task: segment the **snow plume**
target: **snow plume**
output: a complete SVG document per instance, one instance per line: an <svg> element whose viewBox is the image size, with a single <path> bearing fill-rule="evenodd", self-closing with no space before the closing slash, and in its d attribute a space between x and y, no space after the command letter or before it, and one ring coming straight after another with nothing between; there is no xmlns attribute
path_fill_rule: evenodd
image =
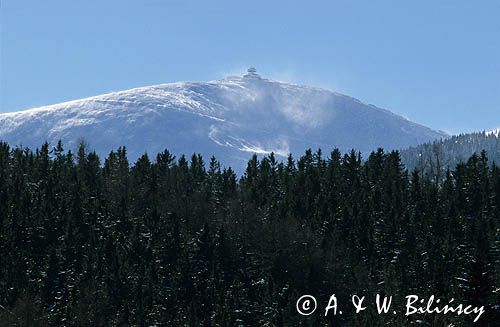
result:
<svg viewBox="0 0 500 327"><path fill-rule="evenodd" d="M310 129L324 126L330 122L335 118L334 103L335 96L330 92L316 88L309 88L292 84L289 84L262 79L247 79L246 78L229 81L234 84L233 92L229 92L225 94L224 99L225 105L234 108L236 114L240 116L251 116L249 121L257 122L261 122L263 126L269 123L269 116L273 113L280 113L284 120L292 123L301 128ZM269 128L274 130L275 125Z"/></svg>
<svg viewBox="0 0 500 327"><path fill-rule="evenodd" d="M216 71L215 75L218 76L224 76L225 79L230 79L239 78L244 75L247 71L249 67L248 65L238 65L240 66L235 66L228 69L224 69Z"/></svg>
<svg viewBox="0 0 500 327"><path fill-rule="evenodd" d="M331 96L324 94L317 93L314 97L303 97L292 94L288 94L288 96L282 97L282 102L278 108L286 118L289 121L297 124L304 128L312 129L324 126L330 122L335 118L335 111L332 104Z"/></svg>

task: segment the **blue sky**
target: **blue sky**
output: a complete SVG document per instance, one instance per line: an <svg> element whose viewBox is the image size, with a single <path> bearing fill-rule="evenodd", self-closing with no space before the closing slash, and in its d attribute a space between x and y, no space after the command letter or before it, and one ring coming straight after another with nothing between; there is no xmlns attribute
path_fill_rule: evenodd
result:
<svg viewBox="0 0 500 327"><path fill-rule="evenodd" d="M455 133L500 127L500 0L466 1L268 1L110 0L1 0L1 33L0 112L13 111L70 100L133 87L174 81L219 79L229 74L242 73L249 66L254 66L266 77L325 87L393 111L421 124Z"/></svg>

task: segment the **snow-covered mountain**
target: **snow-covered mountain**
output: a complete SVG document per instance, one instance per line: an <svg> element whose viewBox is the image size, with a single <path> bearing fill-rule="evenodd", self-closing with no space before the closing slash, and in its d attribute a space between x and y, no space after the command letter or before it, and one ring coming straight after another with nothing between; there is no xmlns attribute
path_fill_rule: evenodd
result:
<svg viewBox="0 0 500 327"><path fill-rule="evenodd" d="M497 137L500 137L500 128L496 129L486 132L487 135L493 135Z"/></svg>
<svg viewBox="0 0 500 327"><path fill-rule="evenodd" d="M146 152L154 154L167 148L175 154L200 152L208 160L213 153L224 165L231 165L240 171L252 153L263 154L273 152L280 156L285 156L289 153L300 155L308 148L322 148L325 152L334 147L346 151L354 148L366 152L381 147L388 149L398 149L418 144L443 137L444 133L429 129L390 112L362 102L351 97L320 88L291 84L261 78L253 68L246 75L205 82L183 82L143 87L17 112L0 114L0 139L14 145L38 147L45 141L55 144L61 138L66 148L74 148L82 138L100 154L105 156L112 150L125 145L132 160Z"/></svg>

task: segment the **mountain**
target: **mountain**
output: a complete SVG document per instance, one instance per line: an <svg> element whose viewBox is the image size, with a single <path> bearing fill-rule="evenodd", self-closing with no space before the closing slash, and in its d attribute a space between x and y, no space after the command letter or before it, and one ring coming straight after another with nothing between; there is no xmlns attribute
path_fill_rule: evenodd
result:
<svg viewBox="0 0 500 327"><path fill-rule="evenodd" d="M500 129L486 132L469 133L456 135L446 139L441 139L415 146L409 148L401 151L401 157L403 162L407 168L412 169L416 168L427 174L436 175L438 172L442 177L447 168L454 169L457 164L465 161L475 153L479 155L484 150L487 154L490 162L500 163Z"/></svg>
<svg viewBox="0 0 500 327"><path fill-rule="evenodd" d="M58 140L62 140L66 148L74 149L82 138L102 156L124 144L130 158L134 159L146 152L154 154L167 148L175 154L202 153L207 161L213 153L223 164L232 166L239 170L243 168L251 153L263 154L272 152L283 157L289 153L300 154L307 148L321 148L325 150L336 147L345 152L353 148L366 152L382 147L386 149L398 149L441 138L445 134L414 123L389 111L367 104L348 96L320 88L285 83L262 78L252 67L246 75L205 82L183 82L143 87L17 112L0 114L0 139L14 145L38 147L45 141L55 145Z"/></svg>
<svg viewBox="0 0 500 327"><path fill-rule="evenodd" d="M493 135L499 137L500 135L500 128L490 131L486 132L487 135Z"/></svg>

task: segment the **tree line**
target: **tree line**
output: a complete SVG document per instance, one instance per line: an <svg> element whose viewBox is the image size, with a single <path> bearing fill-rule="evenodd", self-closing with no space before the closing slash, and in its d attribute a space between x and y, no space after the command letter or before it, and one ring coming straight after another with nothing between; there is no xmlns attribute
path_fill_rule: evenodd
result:
<svg viewBox="0 0 500 327"><path fill-rule="evenodd" d="M312 294L325 305L333 292L343 302L349 302L352 294L371 296L376 294L391 295L395 302L403 302L405 295L434 296L486 307L486 312L476 325L496 326L500 320L500 170L483 151L445 171L439 182L415 170L409 171L403 166L398 152L374 151L365 160L354 150L345 154L336 149L325 155L321 150L307 150L301 157L278 161L273 154L260 158L254 155L248 162L245 173L239 178L231 168L225 168L213 157L206 163L200 155L176 157L166 150L151 158L146 154L131 165L124 147L110 153L103 161L82 143L76 152L65 151L60 141L54 148L45 143L37 150L10 147L0 142L0 323L6 326L373 326L418 324L424 326L473 326L471 318L463 316L428 315L424 316L380 315L370 307L361 315L346 306L342 315L324 315L320 310L307 318L298 314L295 305L301 294Z"/></svg>

